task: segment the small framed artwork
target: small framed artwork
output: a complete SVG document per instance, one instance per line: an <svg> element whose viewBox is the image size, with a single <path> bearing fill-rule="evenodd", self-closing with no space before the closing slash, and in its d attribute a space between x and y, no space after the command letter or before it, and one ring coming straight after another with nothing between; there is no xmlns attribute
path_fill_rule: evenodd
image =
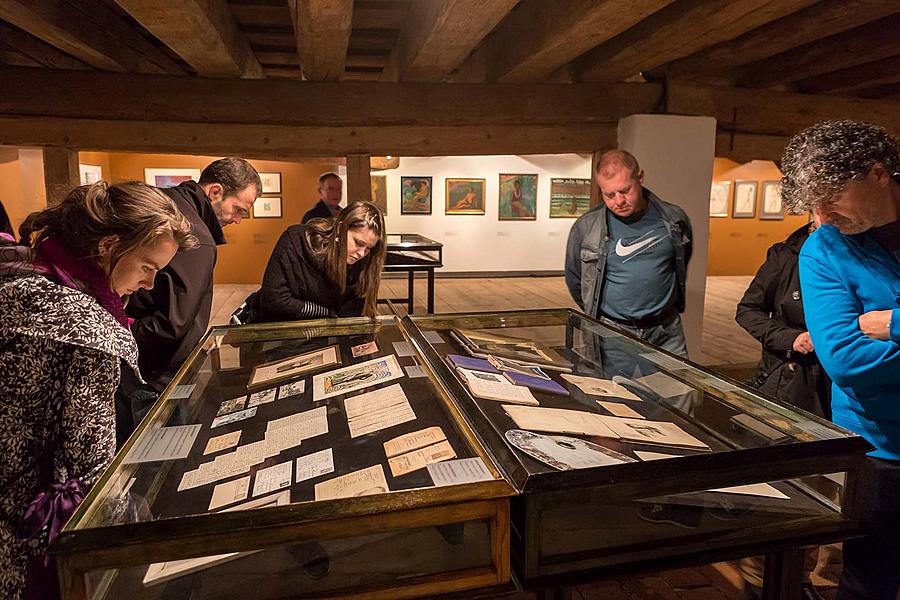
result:
<svg viewBox="0 0 900 600"><path fill-rule="evenodd" d="M383 175L374 175L370 177L371 193L371 203L378 207L384 216L387 216L387 177Z"/></svg>
<svg viewBox="0 0 900 600"><path fill-rule="evenodd" d="M735 186L732 216L734 218L754 218L756 213L756 208L758 185L758 181L735 181Z"/></svg>
<svg viewBox="0 0 900 600"><path fill-rule="evenodd" d="M720 181L718 182L712 182L710 194L709 217L728 217L728 209L731 202L731 181Z"/></svg>
<svg viewBox="0 0 900 600"><path fill-rule="evenodd" d="M253 218L282 218L282 213L281 196L267 196L265 197L258 197L254 203L253 208Z"/></svg>
<svg viewBox="0 0 900 600"><path fill-rule="evenodd" d="M145 168L145 183L156 187L163 188L173 187L177 186L181 183L192 180L197 181L199 180L201 173L200 169L168 168Z"/></svg>
<svg viewBox="0 0 900 600"><path fill-rule="evenodd" d="M102 179L102 167L99 165L79 164L80 182L81 185L89 185L97 182Z"/></svg>
<svg viewBox="0 0 900 600"><path fill-rule="evenodd" d="M262 187L261 194L278 194L282 192L281 183L281 173L266 173L260 172L259 175L262 182Z"/></svg>
<svg viewBox="0 0 900 600"><path fill-rule="evenodd" d="M572 178L551 178L550 207L549 218L577 218L589 210L590 204L591 183L590 179Z"/></svg>
<svg viewBox="0 0 900 600"><path fill-rule="evenodd" d="M769 220L784 220L784 213L780 190L780 181L763 181L762 184L760 219Z"/></svg>
<svg viewBox="0 0 900 600"><path fill-rule="evenodd" d="M468 214L473 215L485 215L485 179L469 178L446 178L445 183L446 188L445 193L446 205L445 214L452 215Z"/></svg>
<svg viewBox="0 0 900 600"><path fill-rule="evenodd" d="M536 202L538 174L500 174L498 220L536 220Z"/></svg>
<svg viewBox="0 0 900 600"><path fill-rule="evenodd" d="M432 177L413 177L401 177L401 214L426 214L430 215L432 211Z"/></svg>

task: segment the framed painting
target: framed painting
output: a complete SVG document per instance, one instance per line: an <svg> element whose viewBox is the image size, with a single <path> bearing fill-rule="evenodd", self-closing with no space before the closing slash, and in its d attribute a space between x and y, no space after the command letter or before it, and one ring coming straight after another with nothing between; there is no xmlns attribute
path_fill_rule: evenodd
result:
<svg viewBox="0 0 900 600"><path fill-rule="evenodd" d="M587 212L590 208L591 180L578 178L551 178L550 205L549 218L576 218Z"/></svg>
<svg viewBox="0 0 900 600"><path fill-rule="evenodd" d="M378 207L384 216L387 216L387 177L383 175L374 175L370 177L371 193L371 203Z"/></svg>
<svg viewBox="0 0 900 600"><path fill-rule="evenodd" d="M756 208L758 185L758 181L736 181L735 186L732 215L733 218L754 218L756 213Z"/></svg>
<svg viewBox="0 0 900 600"><path fill-rule="evenodd" d="M274 172L266 173L260 172L259 175L262 182L262 187L261 194L278 194L282 192L281 183L281 173Z"/></svg>
<svg viewBox="0 0 900 600"><path fill-rule="evenodd" d="M536 203L538 174L500 174L498 220L536 220Z"/></svg>
<svg viewBox="0 0 900 600"><path fill-rule="evenodd" d="M200 169L168 168L145 168L145 183L156 187L163 188L174 187L188 180L198 181L200 177L201 173Z"/></svg>
<svg viewBox="0 0 900 600"><path fill-rule="evenodd" d="M485 215L485 179L471 178L446 178L445 183L445 199L446 203L445 214L450 215L468 214L473 215Z"/></svg>
<svg viewBox="0 0 900 600"><path fill-rule="evenodd" d="M432 211L432 177L401 177L401 214L426 214L430 215Z"/></svg>
<svg viewBox="0 0 900 600"><path fill-rule="evenodd" d="M257 198L253 205L253 218L282 218L282 205L280 196L267 196Z"/></svg>
<svg viewBox="0 0 900 600"><path fill-rule="evenodd" d="M784 214L779 181L762 181L762 188L760 215L760 219L769 220L784 220Z"/></svg>
<svg viewBox="0 0 900 600"><path fill-rule="evenodd" d="M80 185L89 185L97 182L102 179L102 167L99 165L79 164L80 181Z"/></svg>
<svg viewBox="0 0 900 600"><path fill-rule="evenodd" d="M712 182L710 193L709 217L728 217L728 211L731 200L731 181L720 181L718 182Z"/></svg>

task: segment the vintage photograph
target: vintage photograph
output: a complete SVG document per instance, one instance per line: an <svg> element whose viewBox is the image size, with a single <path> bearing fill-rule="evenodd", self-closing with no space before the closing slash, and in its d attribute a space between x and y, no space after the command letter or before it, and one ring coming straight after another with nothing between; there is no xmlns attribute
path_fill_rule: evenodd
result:
<svg viewBox="0 0 900 600"><path fill-rule="evenodd" d="M445 214L449 215L468 214L485 215L485 179L457 178L447 178L445 194L446 202Z"/></svg>
<svg viewBox="0 0 900 600"><path fill-rule="evenodd" d="M734 203L732 214L732 218L755 218L756 210L758 181L735 181Z"/></svg>
<svg viewBox="0 0 900 600"><path fill-rule="evenodd" d="M761 202L760 219L769 220L784 220L784 213L780 190L780 181L762 181L762 187Z"/></svg>
<svg viewBox="0 0 900 600"><path fill-rule="evenodd" d="M269 383L283 381L295 378L300 375L332 365L341 363L338 345L333 345L325 348L299 355L259 365L253 369L248 388L265 386Z"/></svg>
<svg viewBox="0 0 900 600"><path fill-rule="evenodd" d="M498 220L536 220L536 205L538 174L499 174L499 207Z"/></svg>
<svg viewBox="0 0 900 600"><path fill-rule="evenodd" d="M401 177L401 214L431 214L432 210L432 177Z"/></svg>
<svg viewBox="0 0 900 600"><path fill-rule="evenodd" d="M709 217L728 217L728 210L731 198L731 181L712 182L710 193Z"/></svg>
<svg viewBox="0 0 900 600"><path fill-rule="evenodd" d="M551 178L550 207L549 218L576 218L584 214L590 209L591 189L590 179L574 178Z"/></svg>
<svg viewBox="0 0 900 600"><path fill-rule="evenodd" d="M379 208L384 216L388 216L387 201L387 176L383 175L373 175L370 178L371 196L370 202Z"/></svg>
<svg viewBox="0 0 900 600"><path fill-rule="evenodd" d="M339 395L371 386L378 383L382 383L403 377L403 372L395 355L388 355L318 375L313 377L313 399L317 401L327 399Z"/></svg>

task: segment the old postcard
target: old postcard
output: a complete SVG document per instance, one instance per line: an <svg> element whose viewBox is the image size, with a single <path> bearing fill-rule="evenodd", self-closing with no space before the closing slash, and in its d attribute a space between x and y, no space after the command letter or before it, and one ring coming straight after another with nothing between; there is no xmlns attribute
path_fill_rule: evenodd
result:
<svg viewBox="0 0 900 600"><path fill-rule="evenodd" d="M603 421L601 415L584 411L527 406L503 405L503 409L513 420L519 428L524 430L587 435L617 438L620 437L610 429Z"/></svg>
<svg viewBox="0 0 900 600"><path fill-rule="evenodd" d="M292 382L283 385L278 388L278 398L279 400L303 394L305 391L305 380L300 380Z"/></svg>
<svg viewBox="0 0 900 600"><path fill-rule="evenodd" d="M351 353L354 358L371 354L378 352L378 347L376 341L371 341L366 343L351 347Z"/></svg>
<svg viewBox="0 0 900 600"><path fill-rule="evenodd" d="M599 396L620 398L628 400L641 401L642 399L621 385L611 380L599 378L581 376L572 374L562 374L561 377L577 387L586 394Z"/></svg>
<svg viewBox="0 0 900 600"><path fill-rule="evenodd" d="M254 368L247 388L259 387L270 383L293 379L300 375L321 369L334 364L340 364L339 352L336 344L328 347L299 355L267 363L262 364Z"/></svg>
<svg viewBox="0 0 900 600"><path fill-rule="evenodd" d="M230 433L210 438L203 453L205 455L210 454L236 446L239 442L242 432L240 430Z"/></svg>
<svg viewBox="0 0 900 600"><path fill-rule="evenodd" d="M296 483L334 472L333 453L331 447L296 459Z"/></svg>
<svg viewBox="0 0 900 600"><path fill-rule="evenodd" d="M399 436L387 441L383 443L385 453L388 458L402 454L446 440L446 436L440 427L435 426L428 428L413 432Z"/></svg>
<svg viewBox="0 0 900 600"><path fill-rule="evenodd" d="M370 467L356 471L316 484L314 488L316 501L350 497L356 497L375 494L385 493L389 491L382 465L377 464Z"/></svg>
<svg viewBox="0 0 900 600"><path fill-rule="evenodd" d="M216 428L220 426L229 424L255 416L257 411L256 407L255 407L217 417L211 422L211 428Z"/></svg>
<svg viewBox="0 0 900 600"><path fill-rule="evenodd" d="M267 403L274 402L276 398L277 388L269 389L253 393L249 395L247 405L248 408Z"/></svg>
<svg viewBox="0 0 900 600"><path fill-rule="evenodd" d="M639 419L632 419L602 416L598 415L599 419L622 440L638 443L700 449L709 449L708 445L686 432L674 423Z"/></svg>
<svg viewBox="0 0 900 600"><path fill-rule="evenodd" d="M403 377L403 372L395 356L388 355L318 375L313 376L313 400L318 401Z"/></svg>
<svg viewBox="0 0 900 600"><path fill-rule="evenodd" d="M344 403L348 424L352 438L354 438L395 425L417 419L400 384L393 385L346 399Z"/></svg>
<svg viewBox="0 0 900 600"><path fill-rule="evenodd" d="M220 484L214 487L208 510L212 511L218 508L246 499L248 493L250 481L250 477L248 476Z"/></svg>
<svg viewBox="0 0 900 600"><path fill-rule="evenodd" d="M445 440L436 444L397 456L393 457L388 460L389 466L393 476L398 477L425 467L429 464L435 463L455 458L456 454L449 442Z"/></svg>
<svg viewBox="0 0 900 600"><path fill-rule="evenodd" d="M222 401L216 415L221 416L244 409L247 401L248 396L239 397Z"/></svg>

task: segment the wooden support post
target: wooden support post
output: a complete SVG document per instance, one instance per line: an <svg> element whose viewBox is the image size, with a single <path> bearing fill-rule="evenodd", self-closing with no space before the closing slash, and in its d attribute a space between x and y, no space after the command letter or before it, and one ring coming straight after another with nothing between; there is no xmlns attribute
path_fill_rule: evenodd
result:
<svg viewBox="0 0 900 600"><path fill-rule="evenodd" d="M603 152L602 150L600 151L596 151L592 154L590 180L590 208L593 208L599 205L601 201L600 194L600 189L596 179L596 173L599 159Z"/></svg>
<svg viewBox="0 0 900 600"><path fill-rule="evenodd" d="M354 202L371 200L370 159L370 155L366 154L347 154L347 200L348 204Z"/></svg>
<svg viewBox="0 0 900 600"><path fill-rule="evenodd" d="M72 188L80 185L78 151L66 148L44 147L43 152L44 172L47 206L56 206L62 201Z"/></svg>

